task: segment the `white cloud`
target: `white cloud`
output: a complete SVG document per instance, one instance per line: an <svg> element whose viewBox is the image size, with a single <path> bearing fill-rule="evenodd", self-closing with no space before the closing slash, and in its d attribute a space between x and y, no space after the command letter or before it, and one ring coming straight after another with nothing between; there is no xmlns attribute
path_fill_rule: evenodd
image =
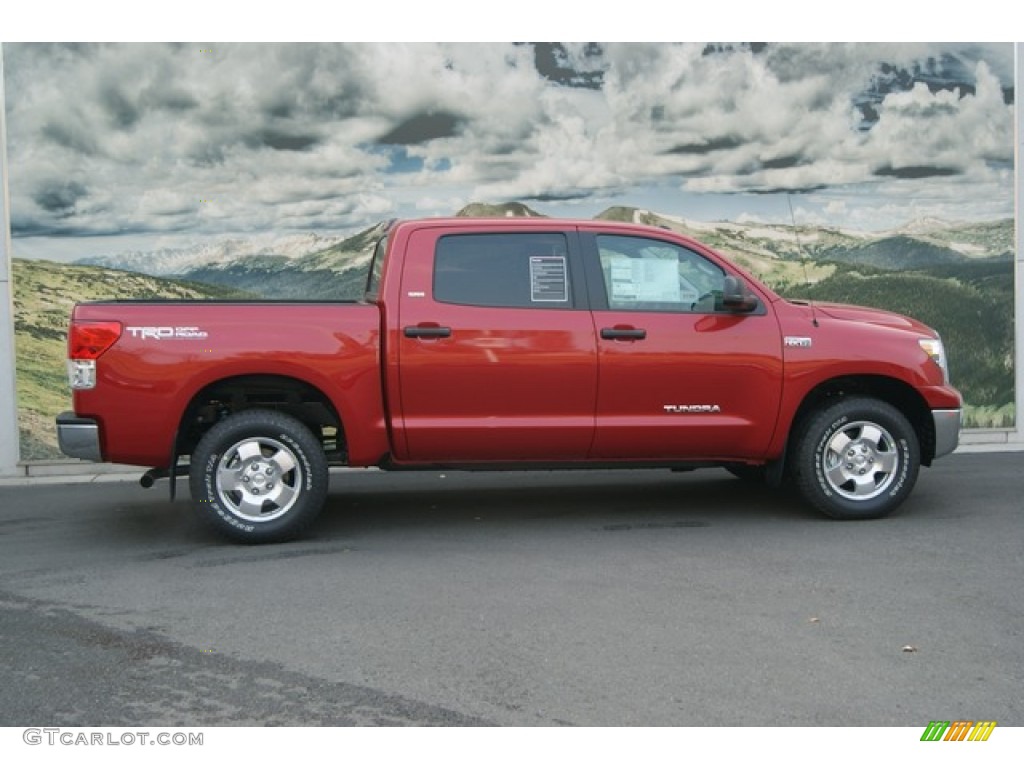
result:
<svg viewBox="0 0 1024 768"><path fill-rule="evenodd" d="M569 45L560 64L604 72L600 88L569 87L548 80L535 66L533 48L508 44L422 44L212 45L169 45L5 46L12 208L17 233L219 232L285 229L352 229L385 216L451 212L475 198L494 201L517 198L615 200L669 185L686 193L721 194L817 189L864 189L897 202L928 198L932 207L969 199L966 209L982 218L1004 209L1011 189L1012 109L1004 103L1003 86L1012 83L1012 46L912 44L772 45L760 51L735 47L708 54L703 45L607 44L601 50ZM815 209L820 216L849 215L867 199L852 197L842 210L834 200ZM418 129L427 140L387 148L376 144L385 135L415 135Z"/></svg>
<svg viewBox="0 0 1024 768"><path fill-rule="evenodd" d="M1004 104L1000 85L984 61L976 65L976 93L961 96L949 89L931 93L926 85L918 83L910 91L888 94L880 106L878 123L869 134L865 146L866 154L874 161L896 169L910 167L943 167L969 174L974 178L988 178L992 172L988 166L991 162L1012 163L1013 157L1012 137L1013 123L1013 108Z"/></svg>

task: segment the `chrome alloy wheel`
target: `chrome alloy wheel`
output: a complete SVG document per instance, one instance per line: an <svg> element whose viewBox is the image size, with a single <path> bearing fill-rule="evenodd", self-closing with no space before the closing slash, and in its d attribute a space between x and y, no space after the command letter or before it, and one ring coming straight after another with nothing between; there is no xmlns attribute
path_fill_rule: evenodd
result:
<svg viewBox="0 0 1024 768"><path fill-rule="evenodd" d="M831 437L821 458L823 475L832 491L844 498L855 501L862 501L874 498L887 490L897 476L900 460L896 443L889 432L875 423L866 421L856 421L845 425Z"/></svg>
<svg viewBox="0 0 1024 768"><path fill-rule="evenodd" d="M223 504L240 518L255 522L264 522L273 520L287 513L300 497L303 481L302 469L293 451L277 440L266 437L249 437L234 444L224 452L217 469L216 484L218 495Z"/></svg>

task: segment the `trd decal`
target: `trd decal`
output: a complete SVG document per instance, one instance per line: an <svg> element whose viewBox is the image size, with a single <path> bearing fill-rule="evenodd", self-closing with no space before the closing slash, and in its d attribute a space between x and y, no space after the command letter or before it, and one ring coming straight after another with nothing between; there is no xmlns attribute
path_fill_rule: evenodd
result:
<svg viewBox="0 0 1024 768"><path fill-rule="evenodd" d="M143 327L129 327L125 328L133 338L160 340L189 339L204 339L208 337L208 332L198 327L190 326L180 326L176 327L164 326L147 326Z"/></svg>

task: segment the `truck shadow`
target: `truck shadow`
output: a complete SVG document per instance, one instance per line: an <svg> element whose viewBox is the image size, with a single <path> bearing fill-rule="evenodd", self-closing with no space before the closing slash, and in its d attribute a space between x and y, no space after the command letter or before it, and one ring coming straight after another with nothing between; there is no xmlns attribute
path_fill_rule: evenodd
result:
<svg viewBox="0 0 1024 768"><path fill-rule="evenodd" d="M786 520L804 522L824 519L789 491L741 481L719 469L687 473L651 470L624 471L592 471L508 473L379 473L334 475L325 511L315 524L312 534L318 539L357 535L388 529L418 529L425 526L473 527L485 522L490 525L538 528L554 523L599 530L628 530L634 528L698 527L744 521Z"/></svg>
<svg viewBox="0 0 1024 768"><path fill-rule="evenodd" d="M324 511L299 541L248 548L229 542L195 516L187 489L180 486L177 501L167 501L164 488L144 490L133 483L86 484L9 490L7 513L0 522L0 540L13 551L35 552L41 541L46 541L45 553L60 552L61 568L76 564L100 565L132 560L187 566L297 557L345 551L472 540L474 548L512 539L539 541L558 536L562 541L621 535L685 537L708 529L742 537L806 535L821 525L833 527L829 537L875 537L883 529L893 536L906 526L975 518L977 505L998 508L1014 498L1017 456L1009 453L992 468L992 456L959 456L946 473L924 473L913 494L891 518L861 523L837 523L814 511L793 492L741 481L722 470L710 469L687 473L652 470L487 473L334 471ZM18 572L50 574L55 563L28 557Z"/></svg>

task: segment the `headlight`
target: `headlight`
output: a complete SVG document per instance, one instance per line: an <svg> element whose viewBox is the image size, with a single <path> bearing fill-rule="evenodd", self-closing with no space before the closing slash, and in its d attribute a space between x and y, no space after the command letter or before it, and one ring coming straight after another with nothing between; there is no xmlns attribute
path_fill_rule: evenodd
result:
<svg viewBox="0 0 1024 768"><path fill-rule="evenodd" d="M944 375L944 381L948 384L950 379L949 374L948 362L942 341L938 338L918 339L919 345L940 368Z"/></svg>

